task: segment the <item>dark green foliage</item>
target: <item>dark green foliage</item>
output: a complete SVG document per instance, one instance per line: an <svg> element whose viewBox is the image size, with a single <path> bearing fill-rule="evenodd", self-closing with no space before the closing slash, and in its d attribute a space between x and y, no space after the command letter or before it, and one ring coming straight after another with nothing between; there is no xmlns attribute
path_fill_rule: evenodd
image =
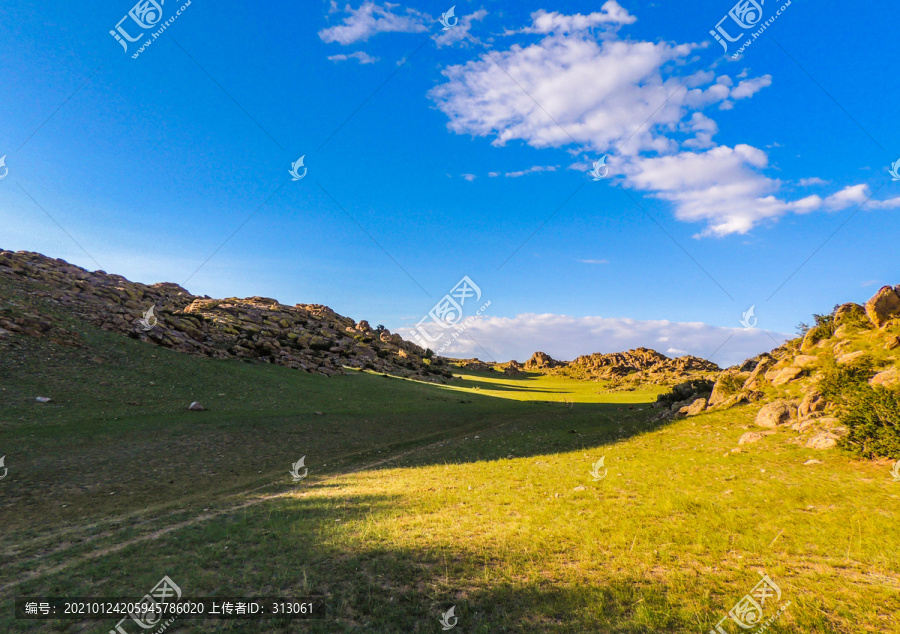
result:
<svg viewBox="0 0 900 634"><path fill-rule="evenodd" d="M842 367L833 363L825 369L825 375L818 385L826 399L838 404L841 421L846 425L849 433L842 441L842 445L858 455L868 458L885 457L900 458L900 387L889 388L869 385L868 380L872 373L868 364L864 362Z"/></svg>
<svg viewBox="0 0 900 634"><path fill-rule="evenodd" d="M425 350L424 358L428 359L432 359L433 355L434 357L434 351L429 348Z"/></svg>

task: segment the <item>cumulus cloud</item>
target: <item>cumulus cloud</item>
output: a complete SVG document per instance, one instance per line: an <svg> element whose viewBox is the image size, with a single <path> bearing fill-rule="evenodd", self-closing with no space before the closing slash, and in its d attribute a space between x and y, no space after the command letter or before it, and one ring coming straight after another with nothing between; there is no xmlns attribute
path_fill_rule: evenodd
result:
<svg viewBox="0 0 900 634"><path fill-rule="evenodd" d="M321 30L318 35L326 43L336 42L343 45L347 45L360 41L365 41L374 34L385 32L401 32L408 33L423 32L427 30L427 25L433 21L430 16L412 9L406 9L405 13L394 12L400 5L386 3L381 6L371 1L366 1L358 9L353 9L349 4L343 9L346 14L341 24Z"/></svg>
<svg viewBox="0 0 900 634"><path fill-rule="evenodd" d="M459 20L456 26L447 31L443 31L433 37L434 40L438 47L453 45L458 42L463 42L463 46L467 45L465 41L471 29L474 22L483 20L487 15L487 11L482 9L473 13L462 16L457 16Z"/></svg>
<svg viewBox="0 0 900 634"><path fill-rule="evenodd" d="M495 147L519 140L535 148L578 148L574 153L609 154L610 175L623 177L625 185L672 203L677 220L704 224L697 237L743 234L762 223L771 223L786 214L838 209L863 201L868 189L863 185L852 186L823 198L814 195L793 200L782 191L786 183L763 174L768 167L767 152L746 144L720 146L713 140L720 127L704 110L710 108L729 109L773 84L770 74L751 78L745 70L735 78L706 69L691 74L685 69L691 55L703 45L620 40L614 30L635 20L615 2L606 2L601 12L581 16L542 11L532 14L532 24L521 31L542 36L537 43L517 44L442 70L446 80L429 91L429 96L447 117L450 132L488 138ZM568 168L587 171L590 164L584 157ZM870 203L871 207L896 207L894 200ZM602 31L599 38L591 31L594 27ZM507 173L518 177L529 171Z"/></svg>
<svg viewBox="0 0 900 634"><path fill-rule="evenodd" d="M473 174L462 174L461 176L466 180L470 182L476 180L477 176Z"/></svg>
<svg viewBox="0 0 900 634"><path fill-rule="evenodd" d="M803 186L825 185L830 182L817 177L813 177L809 178L803 178L798 181L798 185Z"/></svg>
<svg viewBox="0 0 900 634"><path fill-rule="evenodd" d="M363 51L360 51L349 54L341 54L330 56L328 56L328 60L337 62L352 59L357 59L360 64L370 64L376 62L380 58L372 57Z"/></svg>
<svg viewBox="0 0 900 634"><path fill-rule="evenodd" d="M583 317L549 314L522 314L513 318L493 317L474 318L467 331L441 354L458 358L478 357L484 359L486 350L497 362L512 359L525 361L538 349L557 359L571 360L578 356L595 352L606 353L627 350L646 345L649 340L666 344L658 346L658 350L670 356L688 354L708 359L724 367L739 363L746 359L773 348L793 336L788 334L752 329L718 327L699 322L673 322L665 320L644 321L625 318Z"/></svg>
<svg viewBox="0 0 900 634"><path fill-rule="evenodd" d="M598 26L630 24L636 21L635 17L613 0L609 0L601 6L601 11L588 14L565 15L558 12L548 12L544 10L540 10L531 14L533 24L529 27L524 28L519 32L544 34L557 33L570 33L587 30Z"/></svg>

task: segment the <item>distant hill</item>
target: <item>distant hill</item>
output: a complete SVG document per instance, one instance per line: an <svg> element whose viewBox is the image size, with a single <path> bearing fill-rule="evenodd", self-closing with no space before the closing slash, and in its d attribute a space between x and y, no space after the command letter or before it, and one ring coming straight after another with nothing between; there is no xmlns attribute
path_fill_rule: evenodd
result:
<svg viewBox="0 0 900 634"><path fill-rule="evenodd" d="M355 321L319 304L282 305L275 299L259 297L215 299L193 295L174 283L140 284L103 271L91 272L60 259L52 259L37 253L0 250L0 339L13 333L50 338L62 344L81 345L75 334L60 327L40 305L44 301L97 326L184 353L217 358L235 357L259 360L328 376L344 372L344 366L368 369L426 380L442 380L450 376L441 359L428 360L424 349L385 329L373 329L366 320Z"/></svg>

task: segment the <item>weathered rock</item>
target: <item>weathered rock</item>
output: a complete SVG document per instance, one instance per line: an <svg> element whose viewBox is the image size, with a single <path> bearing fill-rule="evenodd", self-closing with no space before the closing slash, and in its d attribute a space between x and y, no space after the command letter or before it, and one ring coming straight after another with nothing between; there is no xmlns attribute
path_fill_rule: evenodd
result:
<svg viewBox="0 0 900 634"><path fill-rule="evenodd" d="M731 369L723 372L718 376L713 386L712 391L709 397L709 404L711 407L719 404L723 402L730 396L740 390L750 375L749 373L737 371Z"/></svg>
<svg viewBox="0 0 900 634"><path fill-rule="evenodd" d="M189 405L188 409L192 411L205 411L205 409L199 402L195 401Z"/></svg>
<svg viewBox="0 0 900 634"><path fill-rule="evenodd" d="M812 328L805 333L801 346L801 351L808 351L814 349L819 342L823 337L822 333L816 328Z"/></svg>
<svg viewBox="0 0 900 634"><path fill-rule="evenodd" d="M869 319L874 326L880 328L893 318L900 316L900 297L894 288L888 286L884 286L870 299L865 303L865 311Z"/></svg>
<svg viewBox="0 0 900 634"><path fill-rule="evenodd" d="M755 443L762 439L765 436L761 433L755 432L747 432L741 436L738 441L738 445L750 444Z"/></svg>
<svg viewBox="0 0 900 634"><path fill-rule="evenodd" d="M832 448L837 445L838 436L829 432L822 432L812 437L806 444L806 447L812 449L823 450Z"/></svg>
<svg viewBox="0 0 900 634"><path fill-rule="evenodd" d="M698 414L705 410L707 406L707 399L703 398L698 398L691 403L690 405L682 407L678 410L680 414L691 416Z"/></svg>
<svg viewBox="0 0 900 634"><path fill-rule="evenodd" d="M884 346L884 350L892 350L900 347L900 336L893 336L895 337L890 337Z"/></svg>
<svg viewBox="0 0 900 634"><path fill-rule="evenodd" d="M378 371L445 376L445 370L433 367L440 364L437 357L430 365L423 363L424 349L386 331L387 341L381 341L364 321L358 322L338 314L326 306L312 304L282 305L272 298L260 297L214 299L194 296L178 285L167 283L148 285L131 282L120 276L88 271L35 253L0 250L0 284L9 285L20 293L46 298L47 303L62 306L71 313L98 327L180 352L214 358L253 358L294 368L315 371L327 367L329 372L337 374L342 363L356 367L377 364ZM7 321L6 311L0 310L0 327L17 335L46 336L53 342L82 347L81 335L24 309ZM156 326L148 332L135 324L151 306L155 306ZM366 340L367 348L356 346Z"/></svg>
<svg viewBox="0 0 900 634"><path fill-rule="evenodd" d="M756 426L767 428L773 428L789 422L792 417L794 408L788 401L782 400L778 400L763 406L758 413L755 422Z"/></svg>
<svg viewBox="0 0 900 634"><path fill-rule="evenodd" d="M849 302L841 305L836 308L833 313L834 323L837 327L848 323L853 324L865 320L866 316L866 311L864 307L853 302Z"/></svg>
<svg viewBox="0 0 900 634"><path fill-rule="evenodd" d="M525 369L530 371L554 368L561 364L545 353L539 351L534 353L530 359L525 364Z"/></svg>
<svg viewBox="0 0 900 634"><path fill-rule="evenodd" d="M35 400L40 403L46 403L51 401L51 398L48 397L38 396Z"/></svg>
<svg viewBox="0 0 900 634"><path fill-rule="evenodd" d="M758 362L743 385L744 389L757 389L761 387L762 379L764 379L767 372L769 370L775 365L776 361L771 355L766 354L761 356Z"/></svg>
<svg viewBox="0 0 900 634"><path fill-rule="evenodd" d="M772 386L779 386L797 379L803 372L802 368L794 367L788 367L779 371L771 380Z"/></svg>
<svg viewBox="0 0 900 634"><path fill-rule="evenodd" d="M814 364L818 361L818 357L811 355L799 355L794 358L793 363L794 366L803 368Z"/></svg>
<svg viewBox="0 0 900 634"><path fill-rule="evenodd" d="M900 383L900 372L895 366L889 369L878 373L869 380L869 384L875 386L889 387Z"/></svg>
<svg viewBox="0 0 900 634"><path fill-rule="evenodd" d="M798 409L798 418L802 420L809 417L813 414L823 411L826 407L827 403L823 396L818 392L814 390L807 393L804 397Z"/></svg>
<svg viewBox="0 0 900 634"><path fill-rule="evenodd" d="M841 355L837 358L837 362L841 364L849 364L858 359L866 355L866 352L863 350L858 350L853 352L847 353Z"/></svg>

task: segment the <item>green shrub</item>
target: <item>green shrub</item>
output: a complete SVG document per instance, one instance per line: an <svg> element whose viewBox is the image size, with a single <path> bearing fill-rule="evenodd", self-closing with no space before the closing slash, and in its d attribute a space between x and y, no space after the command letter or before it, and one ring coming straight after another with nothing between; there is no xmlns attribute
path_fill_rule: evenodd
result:
<svg viewBox="0 0 900 634"><path fill-rule="evenodd" d="M730 396L741 391L742 388L745 381L745 378L739 375L730 373L721 375L718 381L723 391L725 396Z"/></svg>
<svg viewBox="0 0 900 634"><path fill-rule="evenodd" d="M819 388L825 398L837 404L840 419L848 429L848 435L841 440L841 444L854 453L867 458L883 457L900 458L900 387L889 388L869 385L868 380L873 373L867 361L842 367L832 362L825 368L824 377L819 383Z"/></svg>

